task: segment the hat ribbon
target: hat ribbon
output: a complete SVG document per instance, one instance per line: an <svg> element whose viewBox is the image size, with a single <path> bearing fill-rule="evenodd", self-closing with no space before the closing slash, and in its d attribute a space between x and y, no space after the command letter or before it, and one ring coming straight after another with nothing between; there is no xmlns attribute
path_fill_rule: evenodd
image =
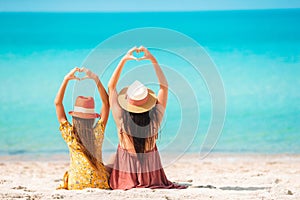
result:
<svg viewBox="0 0 300 200"><path fill-rule="evenodd" d="M91 114L95 113L95 112L94 108L90 108L92 109L77 106L74 106L74 112L78 112Z"/></svg>
<svg viewBox="0 0 300 200"><path fill-rule="evenodd" d="M149 94L146 96L146 97L140 100L136 100L132 99L129 97L128 98L128 103L133 105L138 106L142 105L147 102Z"/></svg>

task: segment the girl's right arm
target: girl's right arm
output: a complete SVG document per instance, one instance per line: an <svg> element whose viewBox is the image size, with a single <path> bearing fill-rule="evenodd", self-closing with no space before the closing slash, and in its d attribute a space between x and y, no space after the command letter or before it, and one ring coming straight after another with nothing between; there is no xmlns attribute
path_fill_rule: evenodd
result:
<svg viewBox="0 0 300 200"><path fill-rule="evenodd" d="M129 50L123 58L122 58L114 72L108 84L109 102L110 105L112 110L113 116L118 127L119 127L119 123L121 116L121 108L118 102L118 95L116 90L116 86L120 77L122 70L125 64L128 60L136 60L136 58L132 55L135 50L136 52L137 48L138 47L133 47L133 48Z"/></svg>
<svg viewBox="0 0 300 200"><path fill-rule="evenodd" d="M132 55L134 51L136 51L138 50L137 47L132 47L121 60L118 65L113 74L108 84L108 88L109 92L116 89L116 86L118 82L120 75L125 64L128 60L136 60L136 58Z"/></svg>
<svg viewBox="0 0 300 200"><path fill-rule="evenodd" d="M69 80L75 80L73 79L80 80L79 78L75 76L75 73L80 71L81 70L77 67L73 69L65 76L65 77L63 81L57 94L54 102L56 107L56 112L58 120L61 123L67 121L67 120L63 104L63 100L66 88Z"/></svg>

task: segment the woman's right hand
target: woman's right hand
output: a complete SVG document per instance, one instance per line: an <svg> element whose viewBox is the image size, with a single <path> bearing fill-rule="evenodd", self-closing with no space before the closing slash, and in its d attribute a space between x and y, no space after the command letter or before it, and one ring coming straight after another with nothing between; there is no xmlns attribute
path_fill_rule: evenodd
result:
<svg viewBox="0 0 300 200"><path fill-rule="evenodd" d="M65 76L65 80L75 80L73 79L78 80L79 80L81 79L76 76L75 75L76 72L80 72L81 71L80 68L76 67L74 68Z"/></svg>
<svg viewBox="0 0 300 200"><path fill-rule="evenodd" d="M140 50L135 46L136 47L131 48L125 55L123 58L124 61L133 60L137 60L137 59L134 55L133 57L133 52L136 51Z"/></svg>

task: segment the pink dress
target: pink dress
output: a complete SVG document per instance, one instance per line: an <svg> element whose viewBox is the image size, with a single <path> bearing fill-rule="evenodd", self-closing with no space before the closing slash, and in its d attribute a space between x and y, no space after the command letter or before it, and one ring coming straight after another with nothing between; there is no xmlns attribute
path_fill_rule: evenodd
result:
<svg viewBox="0 0 300 200"><path fill-rule="evenodd" d="M169 181L166 176L161 163L160 156L157 150L156 145L154 149L143 154L143 158L141 162L138 158L136 153L132 153L127 151L128 150L122 149L119 144L114 164L110 178L110 188L115 189L127 190L133 188L148 188L155 189L159 188L172 189L170 188L179 189L183 189L187 187L178 185L177 185Z"/></svg>

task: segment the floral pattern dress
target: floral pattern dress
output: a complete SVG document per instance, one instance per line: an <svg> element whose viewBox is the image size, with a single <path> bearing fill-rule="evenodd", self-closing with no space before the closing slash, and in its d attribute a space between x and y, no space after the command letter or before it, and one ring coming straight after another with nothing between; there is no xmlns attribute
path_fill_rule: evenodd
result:
<svg viewBox="0 0 300 200"><path fill-rule="evenodd" d="M100 169L97 171L89 164L88 159L83 153L75 137L72 125L67 121L60 124L60 130L63 138L66 142L69 148L70 154L70 165L69 169L65 174L63 178L63 183L56 189L80 190L86 188L94 188L109 189L109 174L106 170L102 162L102 145L104 137L104 130L105 128L100 118L95 127L93 132L95 135L98 158Z"/></svg>

